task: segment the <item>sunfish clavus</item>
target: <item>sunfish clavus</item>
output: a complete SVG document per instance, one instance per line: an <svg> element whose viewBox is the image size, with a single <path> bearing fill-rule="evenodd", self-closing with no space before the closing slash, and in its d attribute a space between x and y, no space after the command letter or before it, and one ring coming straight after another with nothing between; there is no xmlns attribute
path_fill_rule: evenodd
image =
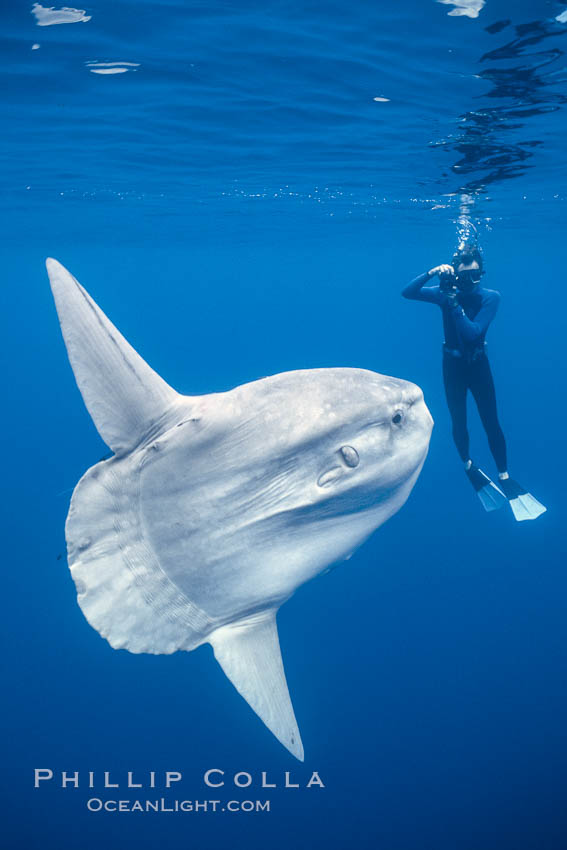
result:
<svg viewBox="0 0 567 850"><path fill-rule="evenodd" d="M303 749L285 678L276 625L276 612L298 587L335 563L345 559L405 503L425 461L433 422L417 385L357 368L327 368L287 372L245 384L227 392L198 396L182 396L163 381L125 340L71 274L54 259L46 262L65 343L78 386L98 432L115 454L86 471L73 492L66 527L68 559L81 607L89 623L114 647L136 652L170 653L210 643L225 674L277 738L296 758L303 760Z"/></svg>

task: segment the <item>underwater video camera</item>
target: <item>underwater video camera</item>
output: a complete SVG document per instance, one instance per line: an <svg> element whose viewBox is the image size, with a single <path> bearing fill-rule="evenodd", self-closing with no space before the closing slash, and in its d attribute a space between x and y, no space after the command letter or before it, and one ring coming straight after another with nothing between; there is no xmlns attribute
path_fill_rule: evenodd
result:
<svg viewBox="0 0 567 850"><path fill-rule="evenodd" d="M457 292L457 279L455 273L443 273L439 275L440 287L441 291L446 293L451 292Z"/></svg>

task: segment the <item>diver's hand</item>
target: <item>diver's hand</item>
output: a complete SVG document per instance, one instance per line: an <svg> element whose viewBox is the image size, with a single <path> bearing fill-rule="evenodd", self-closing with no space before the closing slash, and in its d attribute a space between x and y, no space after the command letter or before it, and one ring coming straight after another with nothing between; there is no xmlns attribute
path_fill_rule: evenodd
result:
<svg viewBox="0 0 567 850"><path fill-rule="evenodd" d="M460 306L457 298L457 291L450 291L446 293L446 304L450 307Z"/></svg>
<svg viewBox="0 0 567 850"><path fill-rule="evenodd" d="M429 270L428 275L431 277L435 275L447 274L448 275L454 275L455 273L453 266L449 264L442 264Z"/></svg>

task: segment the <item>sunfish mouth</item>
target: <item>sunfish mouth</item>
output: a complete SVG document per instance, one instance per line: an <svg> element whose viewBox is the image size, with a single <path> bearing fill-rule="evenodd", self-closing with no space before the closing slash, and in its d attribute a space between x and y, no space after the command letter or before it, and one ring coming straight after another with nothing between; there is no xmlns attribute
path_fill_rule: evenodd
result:
<svg viewBox="0 0 567 850"><path fill-rule="evenodd" d="M366 424L362 426L362 430L380 427L390 423L397 425L402 425L407 415L411 413L411 420L413 424L420 424L431 432L434 422L429 410L426 406L422 390L416 384L407 383L401 390L397 387L397 397L389 402L388 411L381 411L379 416L370 419Z"/></svg>
<svg viewBox="0 0 567 850"><path fill-rule="evenodd" d="M423 418L423 425L428 426L430 431L433 427L434 421L428 408L425 402L423 392L419 386L408 382L402 393L402 406L406 406L415 415Z"/></svg>
<svg viewBox="0 0 567 850"><path fill-rule="evenodd" d="M411 407L420 402L424 402L424 397L423 392L419 386L409 382L405 382L406 386L402 390L401 404Z"/></svg>

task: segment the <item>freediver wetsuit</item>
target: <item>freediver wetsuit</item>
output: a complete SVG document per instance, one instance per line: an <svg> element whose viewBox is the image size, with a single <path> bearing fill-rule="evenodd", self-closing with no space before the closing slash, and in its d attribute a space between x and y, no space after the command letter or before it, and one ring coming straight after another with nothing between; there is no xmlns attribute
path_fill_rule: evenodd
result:
<svg viewBox="0 0 567 850"><path fill-rule="evenodd" d="M486 351L485 334L496 313L500 300L500 292L483 288L478 284L469 292L458 291L455 299L451 298L437 285L425 285L431 278L427 272L415 278L401 293L405 298L433 303L441 307L445 340L443 346L443 378L446 397L452 421L453 438L463 463L470 459L466 401L468 389L472 392L498 471L505 472L507 468L506 447L505 438L498 420L494 383Z"/></svg>

